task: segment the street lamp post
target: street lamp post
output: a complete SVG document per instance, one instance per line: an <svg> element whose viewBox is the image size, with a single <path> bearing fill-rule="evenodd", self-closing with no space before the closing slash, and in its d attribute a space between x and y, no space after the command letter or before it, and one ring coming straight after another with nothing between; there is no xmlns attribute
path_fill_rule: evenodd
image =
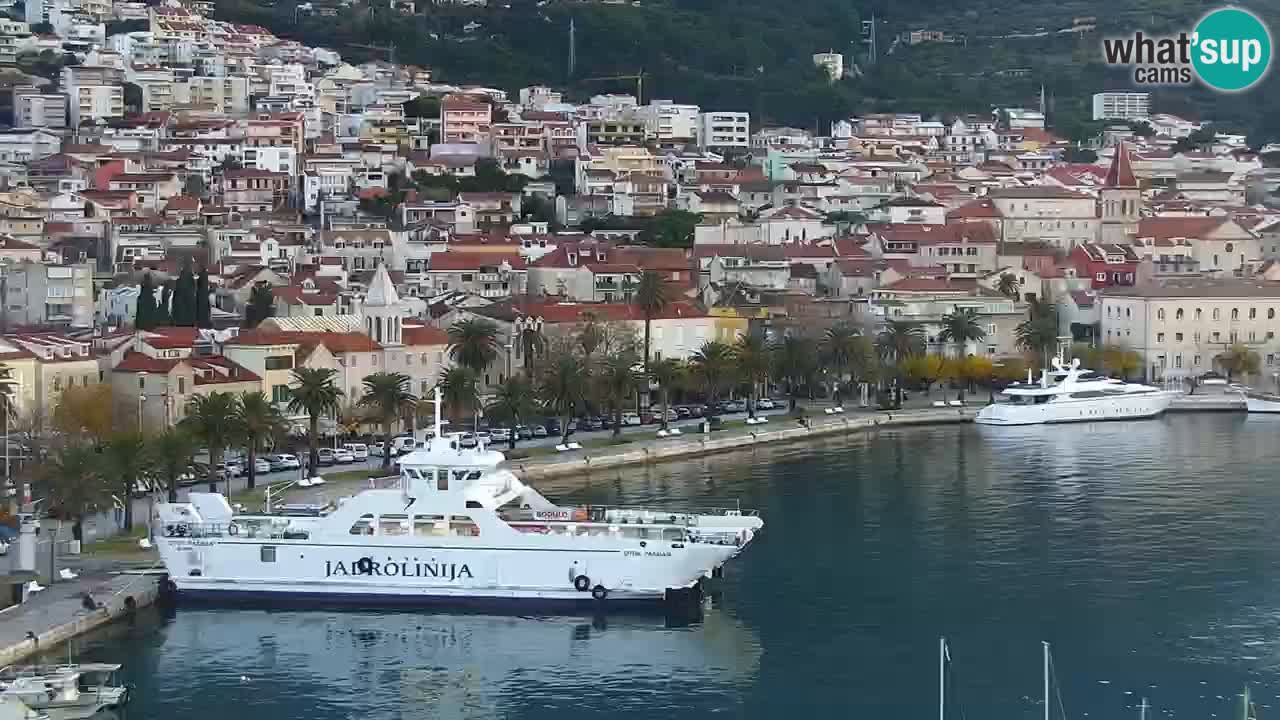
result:
<svg viewBox="0 0 1280 720"><path fill-rule="evenodd" d="M143 435L144 425L144 415L146 396L146 381L148 373L144 371L139 373L139 386L137 428L139 435Z"/></svg>

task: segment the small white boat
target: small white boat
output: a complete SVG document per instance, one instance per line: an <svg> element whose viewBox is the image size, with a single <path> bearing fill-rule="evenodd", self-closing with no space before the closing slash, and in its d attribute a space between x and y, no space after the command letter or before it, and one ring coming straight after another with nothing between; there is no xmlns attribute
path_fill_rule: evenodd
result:
<svg viewBox="0 0 1280 720"><path fill-rule="evenodd" d="M0 700L6 703L19 702L18 709L24 706L51 720L81 720L89 718L102 711L122 708L128 701L128 688L115 683L115 675L122 665L103 663L69 665L10 667L0 669Z"/></svg>
<svg viewBox="0 0 1280 720"><path fill-rule="evenodd" d="M1248 413L1280 413L1280 395L1247 390L1239 392L1245 401Z"/></svg>
<svg viewBox="0 0 1280 720"><path fill-rule="evenodd" d="M1029 373L1028 382L1010 385L997 397L997 402L981 409L975 417L975 423L990 425L1024 425L1124 419L1141 419L1155 417L1169 408L1178 393L1162 390L1158 387L1111 378L1080 367L1078 358L1066 367L1060 358L1054 358L1054 371L1043 370L1038 384L1031 382Z"/></svg>

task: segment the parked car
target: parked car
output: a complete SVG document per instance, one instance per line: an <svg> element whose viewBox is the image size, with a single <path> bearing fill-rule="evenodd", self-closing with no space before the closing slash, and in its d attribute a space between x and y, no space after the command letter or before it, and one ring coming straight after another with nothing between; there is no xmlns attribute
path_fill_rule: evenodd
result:
<svg viewBox="0 0 1280 720"><path fill-rule="evenodd" d="M547 428L542 425L533 425L531 431L532 436L536 438L543 438L548 437L548 432Z"/></svg>
<svg viewBox="0 0 1280 720"><path fill-rule="evenodd" d="M596 431L604 429L606 426L603 418L597 417L587 417L589 418L584 418L579 422L579 426L585 431Z"/></svg>
<svg viewBox="0 0 1280 720"><path fill-rule="evenodd" d="M673 422L679 420L682 416L674 409L668 408L666 412L665 418L667 422Z"/></svg>
<svg viewBox="0 0 1280 720"><path fill-rule="evenodd" d="M205 475L197 468L193 466L189 466L186 470L180 473L176 479L178 485L182 487L188 487L196 484L205 478Z"/></svg>
<svg viewBox="0 0 1280 720"><path fill-rule="evenodd" d="M413 451L417 445L416 440L411 436L399 436L393 439L393 454L399 455Z"/></svg>
<svg viewBox="0 0 1280 720"><path fill-rule="evenodd" d="M507 428L503 428L494 428L490 433L490 441L495 442L508 442L512 436L512 431Z"/></svg>
<svg viewBox="0 0 1280 720"><path fill-rule="evenodd" d="M756 409L761 410L770 410L777 409L778 405L770 398L761 398L756 401Z"/></svg>
<svg viewBox="0 0 1280 720"><path fill-rule="evenodd" d="M652 424L658 422L658 416L653 410L647 410L639 413L639 417L641 424Z"/></svg>
<svg viewBox="0 0 1280 720"><path fill-rule="evenodd" d="M620 417L621 425L626 426L637 426L643 424L640 415L635 413L622 413Z"/></svg>
<svg viewBox="0 0 1280 720"><path fill-rule="evenodd" d="M531 439L533 435L532 429L526 425L519 425L515 428L515 432L518 439L524 440Z"/></svg>
<svg viewBox="0 0 1280 720"><path fill-rule="evenodd" d="M281 470L300 469L301 463L298 457L294 455L285 453L281 453L271 456L269 460L272 470Z"/></svg>
<svg viewBox="0 0 1280 720"><path fill-rule="evenodd" d="M318 451L318 464L321 466L333 466L336 462L333 449L328 448L320 448Z"/></svg>
<svg viewBox="0 0 1280 720"><path fill-rule="evenodd" d="M352 452L344 447L342 448L338 448L333 451L333 458L335 463L340 464L349 464L355 462L356 458L353 452Z"/></svg>
<svg viewBox="0 0 1280 720"><path fill-rule="evenodd" d="M382 441L375 441L369 445L369 454L373 457L382 457L385 450L385 443Z"/></svg>
<svg viewBox="0 0 1280 720"><path fill-rule="evenodd" d="M256 458L254 465L255 474L265 474L271 472L273 469L272 464L267 460L263 458Z"/></svg>
<svg viewBox="0 0 1280 720"><path fill-rule="evenodd" d="M549 418L545 424L545 431L548 436L557 436L561 434L561 428L560 421L555 418Z"/></svg>
<svg viewBox="0 0 1280 720"><path fill-rule="evenodd" d="M230 461L218 464L217 473L220 478L231 478L238 477L244 473L244 468L238 461Z"/></svg>
<svg viewBox="0 0 1280 720"><path fill-rule="evenodd" d="M721 404L721 412L728 413L744 412L747 410L747 406L746 402L739 400L727 401Z"/></svg>
<svg viewBox="0 0 1280 720"><path fill-rule="evenodd" d="M692 411L689 407L685 406L679 406L673 409L678 418L687 418L692 417Z"/></svg>
<svg viewBox="0 0 1280 720"><path fill-rule="evenodd" d="M458 439L459 446L463 448L474 448L478 446L479 442L475 433L465 433Z"/></svg>
<svg viewBox="0 0 1280 720"><path fill-rule="evenodd" d="M357 461L368 460L370 455L368 445L361 443L348 443L343 446L346 450L350 452Z"/></svg>

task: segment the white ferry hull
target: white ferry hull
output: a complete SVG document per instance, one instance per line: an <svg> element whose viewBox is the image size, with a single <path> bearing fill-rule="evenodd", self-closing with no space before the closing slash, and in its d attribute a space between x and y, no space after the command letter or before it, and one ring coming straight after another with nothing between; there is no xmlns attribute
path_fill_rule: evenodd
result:
<svg viewBox="0 0 1280 720"><path fill-rule="evenodd" d="M1280 396L1268 395L1263 395L1252 393L1243 393L1245 400L1248 413L1280 413Z"/></svg>
<svg viewBox="0 0 1280 720"><path fill-rule="evenodd" d="M1177 394L1163 391L1146 393L1136 393L1131 396L1115 396L1104 398L1051 402L1035 405L995 404L984 407L975 417L974 423L988 425L1033 425L1040 424L1143 419L1155 417L1167 411Z"/></svg>

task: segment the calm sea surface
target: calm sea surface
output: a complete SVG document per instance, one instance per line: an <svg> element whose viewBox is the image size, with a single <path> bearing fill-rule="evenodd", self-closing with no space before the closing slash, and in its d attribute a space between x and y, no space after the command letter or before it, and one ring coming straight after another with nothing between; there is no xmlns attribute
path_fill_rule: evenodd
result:
<svg viewBox="0 0 1280 720"><path fill-rule="evenodd" d="M463 718L702 718L709 713L746 718L933 718L937 712L937 638L949 636L954 662L949 717L989 720L1041 717L1040 640L1050 640L1066 718L1135 718L1142 695L1151 698L1154 717L1237 718L1236 695L1247 681L1265 716L1280 713L1280 418L1182 414L1155 421L1015 429L962 426L897 430L870 437L786 447L544 483L540 488L557 499L598 502L706 503L733 497L763 512L767 527L756 543L726 570L721 592L698 623L675 627L656 617L536 618L402 613L271 612L181 609L171 619L149 614L76 643L78 658L123 661L136 691L129 719L285 720Z"/></svg>

